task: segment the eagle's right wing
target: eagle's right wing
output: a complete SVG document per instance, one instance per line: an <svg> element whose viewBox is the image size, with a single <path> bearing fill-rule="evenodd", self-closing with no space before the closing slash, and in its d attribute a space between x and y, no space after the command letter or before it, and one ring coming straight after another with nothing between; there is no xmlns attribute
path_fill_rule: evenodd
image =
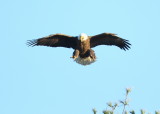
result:
<svg viewBox="0 0 160 114"><path fill-rule="evenodd" d="M75 49L77 44L77 40L79 40L75 37L74 37L62 34L55 34L53 35L49 35L49 36L38 39L32 40L28 40L27 45L30 46L43 46L56 47L60 47L71 48Z"/></svg>
<svg viewBox="0 0 160 114"><path fill-rule="evenodd" d="M95 47L99 45L113 45L118 47L124 50L128 50L129 49L131 44L128 42L128 40L123 39L119 37L115 34L109 33L101 33L103 34L99 34L94 36L90 36L90 42L91 48Z"/></svg>

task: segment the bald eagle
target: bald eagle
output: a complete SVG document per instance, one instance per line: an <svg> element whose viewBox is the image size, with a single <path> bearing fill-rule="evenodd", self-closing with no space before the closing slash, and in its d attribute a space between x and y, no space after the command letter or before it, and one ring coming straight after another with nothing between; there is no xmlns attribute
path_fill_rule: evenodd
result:
<svg viewBox="0 0 160 114"><path fill-rule="evenodd" d="M91 49L99 45L111 45L118 46L120 49L127 50L129 49L131 44L130 44L128 40L123 39L119 37L115 34L111 33L104 33L93 36L89 36L84 33L82 33L78 36L70 36L62 34L56 34L50 35L46 37L41 38L33 40L28 40L27 45L30 46L41 46L58 47L73 48L74 50L72 58L78 63L82 65L88 65L96 61L96 58L94 50Z"/></svg>

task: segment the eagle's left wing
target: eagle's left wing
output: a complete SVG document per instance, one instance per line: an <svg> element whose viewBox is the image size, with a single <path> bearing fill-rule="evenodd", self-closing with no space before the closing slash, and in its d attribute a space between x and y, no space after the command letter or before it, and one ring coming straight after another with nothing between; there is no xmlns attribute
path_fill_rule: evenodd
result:
<svg viewBox="0 0 160 114"><path fill-rule="evenodd" d="M28 40L27 45L30 46L43 46L56 47L60 47L71 48L75 49L77 44L77 39L78 41L77 37L70 36L62 34L52 34L54 35L50 35L46 37L41 38L34 40Z"/></svg>
<svg viewBox="0 0 160 114"><path fill-rule="evenodd" d="M131 44L128 42L128 40L123 39L117 36L115 35L117 34L107 33L101 33L103 34L99 34L94 36L90 36L90 42L91 48L99 45L113 45L117 46L122 49L124 50L128 50L129 49Z"/></svg>

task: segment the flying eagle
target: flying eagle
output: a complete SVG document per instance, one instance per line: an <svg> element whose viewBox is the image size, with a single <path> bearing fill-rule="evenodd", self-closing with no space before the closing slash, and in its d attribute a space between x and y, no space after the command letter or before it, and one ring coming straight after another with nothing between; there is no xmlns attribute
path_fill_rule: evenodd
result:
<svg viewBox="0 0 160 114"><path fill-rule="evenodd" d="M72 58L78 63L82 65L88 65L94 62L95 62L96 58L94 51L92 48L100 45L111 45L118 46L120 49L127 50L129 49L131 44L126 40L119 37L115 34L111 33L104 33L93 36L89 36L84 33L82 33L78 36L70 36L62 34L56 34L50 35L46 37L41 38L34 40L28 40L27 44L29 45L27 46L41 46L58 47L73 48L74 50Z"/></svg>

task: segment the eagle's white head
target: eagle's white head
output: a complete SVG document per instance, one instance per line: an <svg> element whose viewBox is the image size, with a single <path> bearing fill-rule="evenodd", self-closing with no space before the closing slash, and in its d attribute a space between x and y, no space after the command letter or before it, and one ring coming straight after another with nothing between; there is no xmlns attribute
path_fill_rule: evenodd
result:
<svg viewBox="0 0 160 114"><path fill-rule="evenodd" d="M87 34L83 33L82 33L78 36L78 40L80 40L82 42L88 39L88 38Z"/></svg>

